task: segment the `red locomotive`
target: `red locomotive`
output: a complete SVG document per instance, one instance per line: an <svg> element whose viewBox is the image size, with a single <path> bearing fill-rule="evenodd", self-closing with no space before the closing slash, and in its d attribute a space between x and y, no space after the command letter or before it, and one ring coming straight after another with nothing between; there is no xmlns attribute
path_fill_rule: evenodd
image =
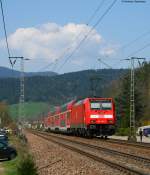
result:
<svg viewBox="0 0 150 175"><path fill-rule="evenodd" d="M72 101L62 106L57 108L55 112L53 114L49 114L47 118L46 118L44 122L46 129L57 132L63 132L77 135L82 136L89 136L87 137L94 136L103 136L107 137L109 135L113 135L115 131L116 116L115 115L115 106L112 98L84 98L86 99Z"/></svg>

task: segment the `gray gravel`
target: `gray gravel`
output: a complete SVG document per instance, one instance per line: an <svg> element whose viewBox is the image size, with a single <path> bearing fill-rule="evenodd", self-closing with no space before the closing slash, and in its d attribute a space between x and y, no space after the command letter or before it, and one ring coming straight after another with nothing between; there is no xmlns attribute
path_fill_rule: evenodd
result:
<svg viewBox="0 0 150 175"><path fill-rule="evenodd" d="M31 151L35 159L36 164L39 170L39 175L79 175L77 174L84 175L121 175L120 171L116 170L113 169L108 166L101 163L99 163L77 153L71 151L51 142L43 139L30 133L26 133Z"/></svg>
<svg viewBox="0 0 150 175"><path fill-rule="evenodd" d="M69 136L70 137L63 135L59 135L59 136L69 139L71 139L84 142L85 143L91 144L95 145L100 146L111 149L124 152L125 153L133 154L139 156L147 158L150 158L150 149L143 149L129 146L125 145L118 145L114 143L112 143L106 142L100 139L86 139L81 137L77 137Z"/></svg>
<svg viewBox="0 0 150 175"><path fill-rule="evenodd" d="M98 150L94 148L93 150L93 148L89 148L89 147L78 144L73 143L66 141L61 140L62 144L63 143L74 147L74 146L82 150L84 150L90 152L90 153L100 157L103 158L104 158L118 164L118 163L123 166L127 166L131 168L133 168L142 172L143 172L148 175L149 173L150 175L150 163L147 163L147 164L143 162L131 159L127 157L114 154L111 153L111 154L104 151ZM79 137L78 140L80 139ZM58 139L59 140L60 142L60 139ZM57 141L57 138L56 139Z"/></svg>

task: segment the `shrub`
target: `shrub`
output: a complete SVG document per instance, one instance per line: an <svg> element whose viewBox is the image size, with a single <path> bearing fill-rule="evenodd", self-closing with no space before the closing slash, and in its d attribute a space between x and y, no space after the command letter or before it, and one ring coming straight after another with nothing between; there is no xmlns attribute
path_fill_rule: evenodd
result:
<svg viewBox="0 0 150 175"><path fill-rule="evenodd" d="M26 155L28 156L23 157L19 163L17 169L18 174L16 175L38 175L37 171L37 167L36 167L33 159L31 155Z"/></svg>
<svg viewBox="0 0 150 175"><path fill-rule="evenodd" d="M116 134L116 135L125 136L129 136L130 132L130 128L118 128Z"/></svg>

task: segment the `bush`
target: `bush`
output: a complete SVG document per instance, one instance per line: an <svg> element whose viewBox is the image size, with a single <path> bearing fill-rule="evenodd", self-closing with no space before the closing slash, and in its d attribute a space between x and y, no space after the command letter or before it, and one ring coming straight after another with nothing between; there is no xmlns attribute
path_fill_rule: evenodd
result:
<svg viewBox="0 0 150 175"><path fill-rule="evenodd" d="M130 128L118 128L116 134L116 135L121 136L129 136L130 132Z"/></svg>
<svg viewBox="0 0 150 175"><path fill-rule="evenodd" d="M23 157L19 163L18 167L17 168L17 172L18 174L16 175L38 175L37 171L37 167L36 167L33 159L31 155L26 155L28 156Z"/></svg>

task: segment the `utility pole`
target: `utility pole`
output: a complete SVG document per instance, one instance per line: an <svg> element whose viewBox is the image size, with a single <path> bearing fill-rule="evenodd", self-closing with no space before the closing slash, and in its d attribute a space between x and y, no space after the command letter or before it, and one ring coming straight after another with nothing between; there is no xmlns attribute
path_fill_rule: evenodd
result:
<svg viewBox="0 0 150 175"><path fill-rule="evenodd" d="M21 70L20 77L20 92L19 107L19 117L20 121L19 121L21 124L21 120L24 119L24 59L22 56L20 63L20 72Z"/></svg>
<svg viewBox="0 0 150 175"><path fill-rule="evenodd" d="M24 61L29 60L28 58L20 57L9 57L10 59L14 59L13 63L12 61L14 67L14 63L15 64L17 59L20 59L20 90L19 105L19 115L18 120L19 126L22 122L20 121L24 120L24 100L25 102L24 97L25 97L24 90L25 85L24 84Z"/></svg>
<svg viewBox="0 0 150 175"><path fill-rule="evenodd" d="M96 90L98 82L102 79L96 75L94 75L90 77L91 89L91 93L92 97L96 97Z"/></svg>
<svg viewBox="0 0 150 175"><path fill-rule="evenodd" d="M128 59L123 59L129 61L130 61L131 65L130 81L130 131L128 139L130 141L137 141L136 135L136 131L135 116L135 73L134 69L135 71L135 66L134 64L135 60L145 60L145 58L130 57L132 58Z"/></svg>

